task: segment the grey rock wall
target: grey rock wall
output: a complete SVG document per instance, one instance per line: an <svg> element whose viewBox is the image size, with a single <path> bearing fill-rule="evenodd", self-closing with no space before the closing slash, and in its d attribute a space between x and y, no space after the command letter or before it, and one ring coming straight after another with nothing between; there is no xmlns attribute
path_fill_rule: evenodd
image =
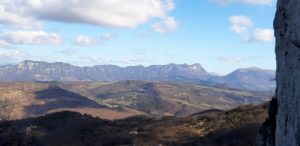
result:
<svg viewBox="0 0 300 146"><path fill-rule="evenodd" d="M274 146L274 142L276 146L300 146L300 0L277 0L277 9L276 16L274 21L274 25L276 40L276 49L277 70L276 74L277 86L276 95L278 108L276 118L275 137L272 141L272 136L268 135L272 130L272 125L268 124L266 121L258 135L256 145L259 146ZM269 118L274 115L270 114Z"/></svg>
<svg viewBox="0 0 300 146"><path fill-rule="evenodd" d="M300 146L300 0L278 0L276 16L274 23L275 34L276 38L276 48L277 70L277 91L276 91L278 103L278 111L276 119L276 131L275 144L278 146Z"/></svg>
<svg viewBox="0 0 300 146"><path fill-rule="evenodd" d="M260 129L258 133L258 135L256 141L256 146L274 146L275 144L275 139L276 121L276 117L278 109L278 105L277 100L276 98L272 98L272 99L269 104L268 114L269 116L263 124Z"/></svg>

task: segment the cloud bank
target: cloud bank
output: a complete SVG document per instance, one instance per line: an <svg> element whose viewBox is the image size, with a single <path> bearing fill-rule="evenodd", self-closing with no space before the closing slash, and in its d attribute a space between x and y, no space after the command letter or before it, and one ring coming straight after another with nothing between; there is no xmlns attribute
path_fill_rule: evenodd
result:
<svg viewBox="0 0 300 146"><path fill-rule="evenodd" d="M0 2L0 22L13 25L27 27L28 29L30 24L36 24L32 21L43 21L47 20L51 21L73 23L87 24L105 27L133 28L148 21L153 18L156 18L164 20L168 18L168 13L174 9L176 4L171 0L21 0L4 0Z"/></svg>
<svg viewBox="0 0 300 146"><path fill-rule="evenodd" d="M55 33L49 33L42 31L17 31L13 32L8 32L0 33L0 44L12 45L14 44L18 45L22 44L35 45L59 45L63 44L63 40L61 36Z"/></svg>

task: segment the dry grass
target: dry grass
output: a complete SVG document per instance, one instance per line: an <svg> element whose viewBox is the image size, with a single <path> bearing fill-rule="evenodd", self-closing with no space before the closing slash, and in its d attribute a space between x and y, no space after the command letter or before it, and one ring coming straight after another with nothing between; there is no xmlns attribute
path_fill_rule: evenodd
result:
<svg viewBox="0 0 300 146"><path fill-rule="evenodd" d="M86 114L103 119L112 120L116 120L128 118L138 116L148 115L146 113L142 112L132 109L127 108L116 110L105 108L64 108L62 109L58 109L49 111L48 113L51 113L65 111L70 111L77 112L82 114Z"/></svg>

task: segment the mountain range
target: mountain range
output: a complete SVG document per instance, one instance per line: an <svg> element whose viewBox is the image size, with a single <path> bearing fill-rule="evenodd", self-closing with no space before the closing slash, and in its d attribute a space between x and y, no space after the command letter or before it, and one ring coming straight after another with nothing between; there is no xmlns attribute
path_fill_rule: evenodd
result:
<svg viewBox="0 0 300 146"><path fill-rule="evenodd" d="M160 81L166 81L180 83L193 83L214 86L220 86L224 87L260 91L264 91L273 92L276 86L275 83L275 71L271 70L266 70L258 68L249 68L239 69L225 76L219 76L208 72L199 64L195 64L191 65L183 64L153 65L147 67L141 66L135 66L121 67L114 65L100 65L81 67L61 62L51 63L27 60L15 65L10 65L0 66L0 82L48 81L56 81L60 82L67 81L101 81L114 82L126 80Z"/></svg>

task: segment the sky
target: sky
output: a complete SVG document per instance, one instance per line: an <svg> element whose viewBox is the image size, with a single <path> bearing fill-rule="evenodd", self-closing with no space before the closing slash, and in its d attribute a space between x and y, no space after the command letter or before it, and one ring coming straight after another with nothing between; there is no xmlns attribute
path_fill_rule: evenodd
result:
<svg viewBox="0 0 300 146"><path fill-rule="evenodd" d="M200 63L207 71L222 74L227 74L238 68L257 67L268 69L275 69L276 65L274 48L275 44L272 26L275 12L276 0L0 0L0 65L16 64L24 60L55 62L64 62L79 66L87 66L109 64L124 66L142 65L146 66L153 65L160 65L172 63L181 64L185 63L189 64Z"/></svg>

